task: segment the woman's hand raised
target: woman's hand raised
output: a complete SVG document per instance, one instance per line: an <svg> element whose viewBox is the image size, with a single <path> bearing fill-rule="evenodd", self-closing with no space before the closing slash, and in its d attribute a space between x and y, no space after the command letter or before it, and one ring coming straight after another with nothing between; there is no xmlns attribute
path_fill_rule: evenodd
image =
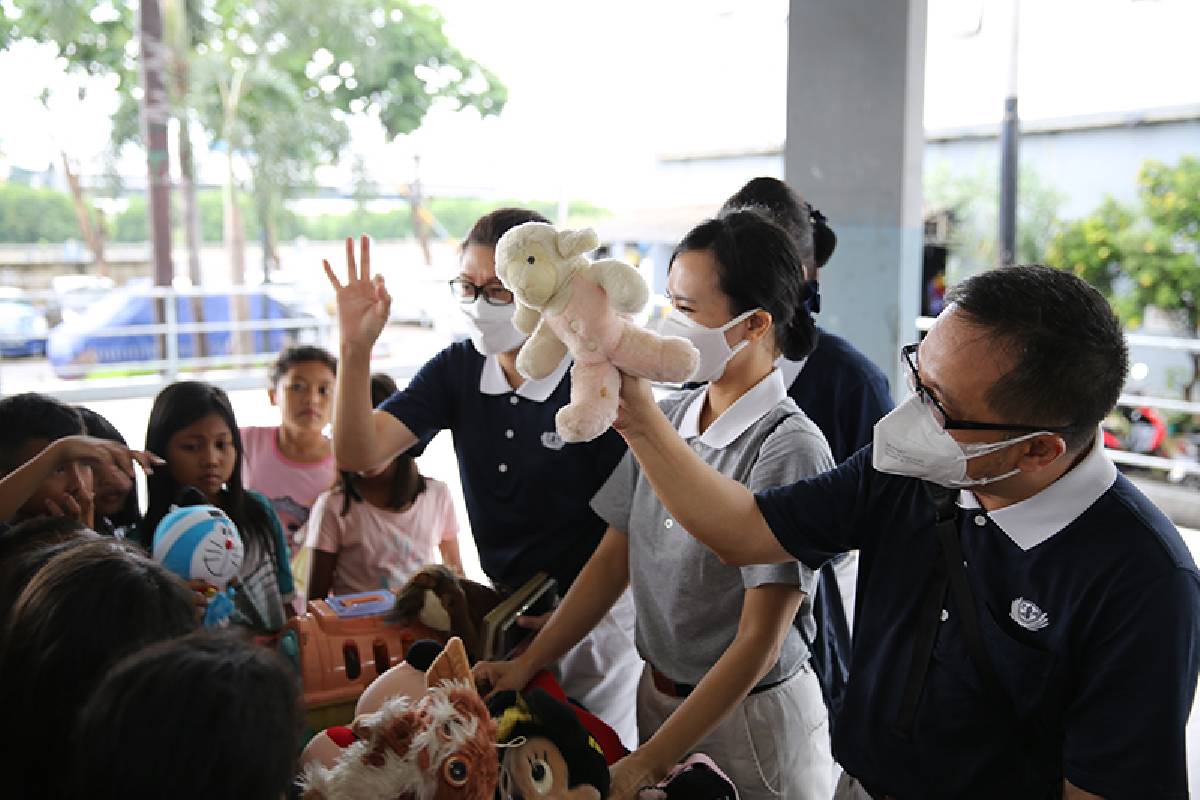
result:
<svg viewBox="0 0 1200 800"><path fill-rule="evenodd" d="M386 325L390 314L391 298L385 287L382 276L377 275L372 277L370 269L370 247L369 238L364 235L360 237L360 265L356 265L353 238L346 238L347 283L343 285L327 260L323 261L324 271L335 290L340 337L342 344L370 350Z"/></svg>

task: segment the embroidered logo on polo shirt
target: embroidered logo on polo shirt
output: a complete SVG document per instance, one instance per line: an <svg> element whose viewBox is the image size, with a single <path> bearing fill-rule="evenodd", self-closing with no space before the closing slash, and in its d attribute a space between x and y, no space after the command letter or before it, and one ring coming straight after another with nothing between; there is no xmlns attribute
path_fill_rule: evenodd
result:
<svg viewBox="0 0 1200 800"><path fill-rule="evenodd" d="M1037 631L1047 627L1049 623L1048 616L1038 605L1021 597L1016 597L1010 607L1010 617L1020 626L1031 631Z"/></svg>
<svg viewBox="0 0 1200 800"><path fill-rule="evenodd" d="M541 443L545 448L553 450L561 450L565 443L561 436L555 431L545 431L541 437Z"/></svg>

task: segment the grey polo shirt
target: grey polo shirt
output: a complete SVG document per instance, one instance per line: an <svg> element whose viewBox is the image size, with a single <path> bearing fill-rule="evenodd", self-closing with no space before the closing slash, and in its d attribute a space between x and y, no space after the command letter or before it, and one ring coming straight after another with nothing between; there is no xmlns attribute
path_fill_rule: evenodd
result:
<svg viewBox="0 0 1200 800"><path fill-rule="evenodd" d="M815 573L797 562L743 567L727 566L676 522L658 499L632 454L628 452L591 502L593 510L612 527L628 535L630 579L637 610L636 642L641 657L675 682L696 685L735 639L746 589L771 584L798 585L810 596L815 587ZM697 426L707 387L682 392L660 402L661 408L694 451L709 465L757 492L825 472L834 466L825 437L788 396L778 368L739 399L701 434ZM809 656L796 628L790 627L779 660L761 680L762 686L790 677ZM806 597L801 611L812 628L810 598Z"/></svg>

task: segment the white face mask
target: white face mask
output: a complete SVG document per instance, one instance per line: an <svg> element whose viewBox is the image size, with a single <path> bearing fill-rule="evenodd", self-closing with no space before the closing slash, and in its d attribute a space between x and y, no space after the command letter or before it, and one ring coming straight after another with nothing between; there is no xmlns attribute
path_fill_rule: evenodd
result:
<svg viewBox="0 0 1200 800"><path fill-rule="evenodd" d="M760 309L752 309L734 318L720 328L709 328L695 322L677 309L672 309L663 320L658 329L659 334L684 338L695 346L700 354L700 361L696 372L690 380L697 382L710 382L718 380L723 374L728 363L734 355L750 343L747 339L730 348L724 333Z"/></svg>
<svg viewBox="0 0 1200 800"><path fill-rule="evenodd" d="M875 469L889 474L916 477L950 488L966 488L994 483L1014 475L1020 471L1017 467L998 476L972 479L967 477L967 463L969 459L1000 451L1015 444L1050 432L1040 431L993 443L959 443L940 426L918 395L913 395L876 423L874 429L872 462Z"/></svg>
<svg viewBox="0 0 1200 800"><path fill-rule="evenodd" d="M511 323L516 309L515 303L499 306L488 303L479 296L473 302L460 305L460 309L466 317L470 328L470 338L477 351L486 356L493 355L512 350L520 346L528 338Z"/></svg>

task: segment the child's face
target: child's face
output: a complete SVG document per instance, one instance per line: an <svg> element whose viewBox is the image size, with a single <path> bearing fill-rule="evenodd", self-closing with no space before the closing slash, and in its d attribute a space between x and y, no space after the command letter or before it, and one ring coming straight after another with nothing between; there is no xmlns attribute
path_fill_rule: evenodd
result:
<svg viewBox="0 0 1200 800"><path fill-rule="evenodd" d="M93 479L91 466L85 462L75 461L60 466L48 477L18 510L17 517L26 518L46 515L51 513L46 501L53 501L60 509L65 505L60 499L65 495L70 495L82 506L85 498L93 493ZM43 438L34 438L26 441L18 452L18 462L23 463L30 461L50 444L50 440Z"/></svg>
<svg viewBox="0 0 1200 800"><path fill-rule="evenodd" d="M320 432L329 421L336 375L325 364L318 362L300 362L292 366L269 391L272 403L280 407L283 425L295 431Z"/></svg>
<svg viewBox="0 0 1200 800"><path fill-rule="evenodd" d="M232 431L220 415L212 413L173 434L168 441L165 456L168 468L175 481L182 486L193 486L200 490L215 504L222 487L232 476L238 456L234 443Z"/></svg>
<svg viewBox="0 0 1200 800"><path fill-rule="evenodd" d="M133 490L134 484L133 479L122 470L110 465L103 465L93 469L93 479L95 498L95 510L98 515L112 517L122 510L129 494Z"/></svg>

